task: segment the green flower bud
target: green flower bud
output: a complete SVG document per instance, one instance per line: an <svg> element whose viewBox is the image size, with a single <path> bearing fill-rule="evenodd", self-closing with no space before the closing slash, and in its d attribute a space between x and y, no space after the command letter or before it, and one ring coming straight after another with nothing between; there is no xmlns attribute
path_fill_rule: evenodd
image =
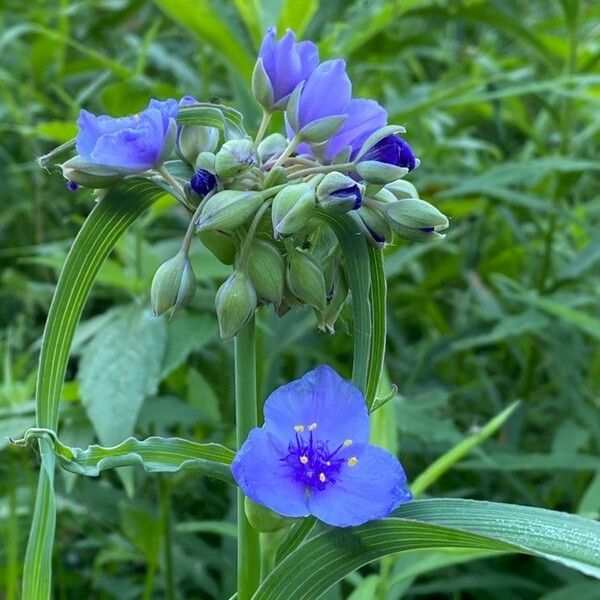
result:
<svg viewBox="0 0 600 600"><path fill-rule="evenodd" d="M231 178L239 175L248 169L256 163L256 159L253 147L253 142L248 139L235 139L224 143L216 155L215 166L216 174L221 178Z"/></svg>
<svg viewBox="0 0 600 600"><path fill-rule="evenodd" d="M417 190L413 184L405 180L400 179L386 185L385 189L391 193L397 200L401 200L407 198L419 198L419 194Z"/></svg>
<svg viewBox="0 0 600 600"><path fill-rule="evenodd" d="M283 258L275 245L267 241L256 238L251 242L246 260L246 272L249 279L256 292L259 299L272 303L276 306L280 305L283 299L285 276L285 270Z"/></svg>
<svg viewBox="0 0 600 600"><path fill-rule="evenodd" d="M320 207L329 212L336 213L344 213L359 208L362 202L362 196L360 188L356 181L345 175L339 172L331 172L326 175L319 184L316 189L316 193L317 201Z"/></svg>
<svg viewBox="0 0 600 600"><path fill-rule="evenodd" d="M151 285L151 304L155 316L159 316L172 308L174 314L182 307L190 303L193 298L196 288L196 280L189 260L185 252L181 251L176 255L162 264L156 272Z"/></svg>
<svg viewBox="0 0 600 600"><path fill-rule="evenodd" d="M179 155L190 164L194 166L200 153L205 152L211 153L218 147L220 133L218 129L212 127L193 125L181 125L177 142L177 148Z"/></svg>
<svg viewBox="0 0 600 600"><path fill-rule="evenodd" d="M377 191L372 197L379 201L387 204L391 204L397 202L396 198L393 193L384 187Z"/></svg>
<svg viewBox="0 0 600 600"><path fill-rule="evenodd" d="M196 225L196 231L215 230L215 229L229 231L241 226L247 219L253 215L263 202L263 195L257 192L251 191L247 191L225 190L212 196L205 201L202 211Z"/></svg>
<svg viewBox="0 0 600 600"><path fill-rule="evenodd" d="M326 293L324 277L321 267L311 255L301 250L293 250L288 256L288 262L286 276L287 284L293 295L304 303L310 305L318 311L323 313L326 303Z"/></svg>
<svg viewBox="0 0 600 600"><path fill-rule="evenodd" d="M438 232L447 228L449 224L447 217L440 212L437 208L425 201L418 199L411 198L396 202L388 206L386 210L386 216L392 228L397 234L406 239L413 241L423 241L435 238L441 238L445 236Z"/></svg>
<svg viewBox="0 0 600 600"><path fill-rule="evenodd" d="M258 58L253 72L251 85L253 94L258 103L267 110L272 110L274 102L274 92L273 87L264 67L262 58Z"/></svg>
<svg viewBox="0 0 600 600"><path fill-rule="evenodd" d="M198 237L204 245L218 260L227 265L232 265L235 259L236 251L235 241L231 235L223 231L215 230L206 230L198 233Z"/></svg>
<svg viewBox="0 0 600 600"><path fill-rule="evenodd" d="M263 505L258 504L245 497L245 512L248 520L253 527L258 531L262 533L271 533L279 531L288 527L293 523L292 519L279 515Z"/></svg>
<svg viewBox="0 0 600 600"><path fill-rule="evenodd" d="M270 170L266 176L263 182L263 189L267 189L273 187L286 183L287 183L287 177L284 168L280 167L275 168Z"/></svg>
<svg viewBox="0 0 600 600"><path fill-rule="evenodd" d="M281 133L273 133L262 140L258 146L257 151L260 158L263 163L274 157L279 155L284 151L288 144L287 140Z"/></svg>
<svg viewBox="0 0 600 600"><path fill-rule="evenodd" d="M221 339L229 339L234 337L245 325L253 315L257 305L257 299L255 291L245 274L239 271L234 271L218 290L215 299L215 304L218 320Z"/></svg>
<svg viewBox="0 0 600 600"><path fill-rule="evenodd" d="M274 233L275 238L287 237L293 234L306 225L309 220L313 215L315 207L315 193L314 186L309 182L289 185L279 191L273 200L271 215Z"/></svg>
<svg viewBox="0 0 600 600"><path fill-rule="evenodd" d="M325 142L338 132L348 116L344 115L337 115L318 119L302 127L298 133L298 136L305 142L316 144Z"/></svg>
<svg viewBox="0 0 600 600"><path fill-rule="evenodd" d="M202 169L210 172L214 174L216 171L215 165L216 157L214 153L208 151L199 153L194 164L194 171Z"/></svg>
<svg viewBox="0 0 600 600"><path fill-rule="evenodd" d="M356 169L360 176L366 181L370 183L385 185L403 177L409 170L406 168L390 164L377 161L362 161L357 164Z"/></svg>
<svg viewBox="0 0 600 600"><path fill-rule="evenodd" d="M91 188L101 188L108 187L123 178L126 173L120 172L116 168L90 163L78 156L75 156L62 164L62 172L65 179L72 181L81 186Z"/></svg>
<svg viewBox="0 0 600 600"><path fill-rule="evenodd" d="M376 210L367 206L361 206L358 210L348 213L358 226L360 230L365 236L366 240L372 245L376 247L382 247L392 239L392 229L384 216Z"/></svg>

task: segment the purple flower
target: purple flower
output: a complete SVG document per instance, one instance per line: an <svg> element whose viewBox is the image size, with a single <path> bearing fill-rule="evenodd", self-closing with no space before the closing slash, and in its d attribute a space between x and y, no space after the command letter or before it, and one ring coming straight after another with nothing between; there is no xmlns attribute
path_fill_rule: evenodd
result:
<svg viewBox="0 0 600 600"><path fill-rule="evenodd" d="M214 188L216 184L216 178L214 174L207 170L203 169L200 169L195 172L190 181L190 186L194 192L200 196L204 196Z"/></svg>
<svg viewBox="0 0 600 600"><path fill-rule="evenodd" d="M406 168L410 171L418 166L418 160L415 156L412 149L406 141L396 135L390 135L383 138L367 151L363 157L361 157L361 161L376 161Z"/></svg>
<svg viewBox="0 0 600 600"><path fill-rule="evenodd" d="M295 35L289 28L281 40L276 41L276 28L272 27L266 33L260 48L257 62L261 63L271 87L272 99L270 109L283 107L288 97L292 93L299 83L307 79L310 74L319 64L319 54L316 45L308 41L295 43Z"/></svg>
<svg viewBox="0 0 600 600"><path fill-rule="evenodd" d="M290 128L294 133L298 133L305 126L328 117L342 117L346 120L351 97L351 83L345 69L345 61L338 59L324 62L314 69L304 84L300 94L296 115L287 115Z"/></svg>
<svg viewBox="0 0 600 600"><path fill-rule="evenodd" d="M353 526L388 515L396 506L412 498L406 486L406 476L399 461L387 451L369 444L369 417L362 394L355 386L344 380L328 366L320 366L299 379L275 390L266 401L264 408L265 422L263 427L252 430L233 460L232 473L237 483L250 499L288 517L305 517L311 514L332 526Z"/></svg>
<svg viewBox="0 0 600 600"><path fill-rule="evenodd" d="M83 160L94 165L113 168L124 173L140 172L156 166L161 163L172 148L176 132L175 120L178 112L178 103L173 98L163 102L152 99L145 110L135 115L118 118L114 118L104 115L97 116L85 110L81 110L77 123L79 130L76 140L76 149Z"/></svg>

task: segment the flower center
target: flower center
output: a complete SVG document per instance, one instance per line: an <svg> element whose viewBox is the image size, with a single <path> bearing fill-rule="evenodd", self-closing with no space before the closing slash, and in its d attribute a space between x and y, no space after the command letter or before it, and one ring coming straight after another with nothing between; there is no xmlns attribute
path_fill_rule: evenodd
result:
<svg viewBox="0 0 600 600"><path fill-rule="evenodd" d="M335 483L344 464L350 467L355 466L358 461L355 456L347 460L337 455L342 448L347 448L352 444L352 440L347 439L331 451L328 441L317 440L314 433L317 428L317 423L312 423L308 426L298 425L294 426L295 440L290 442L288 446L288 454L281 459L289 468L295 480L304 485L309 490L323 490Z"/></svg>

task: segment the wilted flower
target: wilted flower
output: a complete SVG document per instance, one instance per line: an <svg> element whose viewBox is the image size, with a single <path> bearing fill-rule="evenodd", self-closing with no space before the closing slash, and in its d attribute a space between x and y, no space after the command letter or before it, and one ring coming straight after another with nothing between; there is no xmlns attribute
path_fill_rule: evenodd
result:
<svg viewBox="0 0 600 600"><path fill-rule="evenodd" d="M406 486L407 479L400 462L389 452L369 444L369 417L362 394L355 386L344 380L330 367L322 365L300 379L278 388L267 399L264 406L265 423L263 427L253 429L233 460L232 471L235 480L250 499L288 517L305 517L312 514L325 523L335 526L356 526L371 520L385 517L398 505L412 498Z"/></svg>
<svg viewBox="0 0 600 600"><path fill-rule="evenodd" d="M173 98L163 102L152 99L146 109L135 115L118 118L114 118L104 115L97 116L85 110L81 110L77 123L79 130L76 140L76 148L80 158L92 165L111 167L122 173L132 173L139 172L155 167L161 163L173 149L177 130L175 121L178 111L178 103Z"/></svg>
<svg viewBox="0 0 600 600"><path fill-rule="evenodd" d="M281 40L276 41L276 27L268 29L261 46L253 78L254 93L261 104L268 110L284 108L288 98L300 82L304 81L317 66L319 62L318 49L314 43L307 41L296 43L294 33L288 29Z"/></svg>

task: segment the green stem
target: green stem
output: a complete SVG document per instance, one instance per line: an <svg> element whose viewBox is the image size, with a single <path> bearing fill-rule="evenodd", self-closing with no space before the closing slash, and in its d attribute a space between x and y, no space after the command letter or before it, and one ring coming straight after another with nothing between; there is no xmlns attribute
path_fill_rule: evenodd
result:
<svg viewBox="0 0 600 600"><path fill-rule="evenodd" d="M201 212L203 207L206 200L212 196L214 192L211 190L197 206L186 231L181 247L181 251L187 255L195 232L195 224Z"/></svg>
<svg viewBox="0 0 600 600"><path fill-rule="evenodd" d="M258 227L265 213L269 208L271 204L271 200L266 200L261 206L255 215L252 221L244 240L239 256L238 265L237 264L238 269L243 270L244 268L250 245Z"/></svg>
<svg viewBox="0 0 600 600"><path fill-rule="evenodd" d="M347 171L354 168L357 165L353 162L348 162L346 163L335 164L309 168L297 171L289 175L289 179L294 179L303 177L317 173L326 173L336 171Z"/></svg>
<svg viewBox="0 0 600 600"><path fill-rule="evenodd" d="M173 546L171 516L171 489L170 480L163 475L159 475L162 530L163 536L165 568L165 587L167 600L175 600L176 596L175 592L173 562Z"/></svg>
<svg viewBox="0 0 600 600"><path fill-rule="evenodd" d="M256 137L254 141L254 148L256 149L262 140L265 134L272 116L272 112L263 109L262 118Z"/></svg>
<svg viewBox="0 0 600 600"><path fill-rule="evenodd" d="M156 569L156 560L152 560L154 561L148 565L144 582L144 586L143 591L142 600L151 600L154 592L154 584Z"/></svg>
<svg viewBox="0 0 600 600"><path fill-rule="evenodd" d="M183 187L168 171L164 165L160 165L160 166L156 168L157 171L163 178L168 183L177 190L178 193L185 199L186 195Z"/></svg>
<svg viewBox="0 0 600 600"><path fill-rule="evenodd" d="M285 161L292 153L300 143L301 139L296 135L289 143L286 148L278 158L273 165L272 169L275 169L281 166Z"/></svg>
<svg viewBox="0 0 600 600"><path fill-rule="evenodd" d="M236 439L238 448L242 445L251 429L257 426L256 356L255 351L255 324L254 316L235 338L234 344L235 366ZM242 491L238 490L237 500L238 518L238 600L249 600L257 589L260 582L260 544L258 532L251 526L246 517L244 507L244 497Z"/></svg>

